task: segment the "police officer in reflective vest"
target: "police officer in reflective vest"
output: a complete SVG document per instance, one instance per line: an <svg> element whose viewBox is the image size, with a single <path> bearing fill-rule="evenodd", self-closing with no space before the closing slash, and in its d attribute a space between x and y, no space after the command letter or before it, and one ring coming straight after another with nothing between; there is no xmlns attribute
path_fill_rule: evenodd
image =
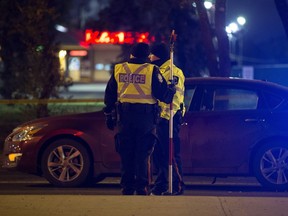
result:
<svg viewBox="0 0 288 216"><path fill-rule="evenodd" d="M183 180L181 159L180 152L180 143L179 132L182 121L182 117L184 113L184 84L185 78L182 70L177 67L173 64L173 81L176 88L176 92L173 99L173 147L174 145L173 154L173 159L172 163L173 167L173 186L172 184L173 191L173 195L179 195L183 194L184 190L184 184ZM155 147L153 155L153 161L158 171L157 176L152 193L155 195L165 195L165 191L167 193L168 187L169 147L169 129L170 109L170 105L162 102L158 103L161 107L161 117L157 129L157 133L160 141ZM168 83L171 83L170 72L170 53L168 47L163 43L159 44L155 44L151 49L150 59L153 64L159 66L161 73Z"/></svg>
<svg viewBox="0 0 288 216"><path fill-rule="evenodd" d="M176 90L172 87L170 88L160 72L157 66L150 64L148 57L150 53L149 45L145 43L139 43L132 47L129 61L115 65L114 71L106 87L104 102L106 106L103 111L106 116L106 124L109 129L114 129L112 114L116 104L118 126L118 133L115 138L116 142L116 151L120 154L122 169L121 177L122 195L132 195L136 192L137 195L149 195L150 167L150 157L156 142L156 124L159 108L157 102L159 100L167 103L171 102Z"/></svg>

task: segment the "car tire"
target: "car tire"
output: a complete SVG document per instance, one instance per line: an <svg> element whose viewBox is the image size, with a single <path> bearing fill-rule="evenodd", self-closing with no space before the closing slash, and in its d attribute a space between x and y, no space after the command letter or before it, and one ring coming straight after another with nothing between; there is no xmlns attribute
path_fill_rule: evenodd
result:
<svg viewBox="0 0 288 216"><path fill-rule="evenodd" d="M55 186L64 187L77 187L82 185L88 181L90 177L91 159L89 154L87 150L83 144L77 141L70 139L59 139L48 145L44 152L42 156L41 166L43 175L49 182Z"/></svg>
<svg viewBox="0 0 288 216"><path fill-rule="evenodd" d="M288 147L287 143L280 142L276 142L272 144L267 144L263 146L259 149L255 155L255 158L253 162L253 167L255 176L261 185L270 189L277 190L288 190Z"/></svg>

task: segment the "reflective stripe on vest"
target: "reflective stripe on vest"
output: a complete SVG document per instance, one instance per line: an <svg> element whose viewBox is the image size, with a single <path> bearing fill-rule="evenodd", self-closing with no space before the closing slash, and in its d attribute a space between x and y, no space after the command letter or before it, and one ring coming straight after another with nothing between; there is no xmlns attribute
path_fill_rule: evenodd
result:
<svg viewBox="0 0 288 216"><path fill-rule="evenodd" d="M117 82L118 86L118 100L123 103L123 102L136 103L155 104L156 102L152 95L151 87L152 83L152 79L153 65L146 63L139 66L138 64L129 64L126 62L121 64L117 64L115 67L115 78Z"/></svg>

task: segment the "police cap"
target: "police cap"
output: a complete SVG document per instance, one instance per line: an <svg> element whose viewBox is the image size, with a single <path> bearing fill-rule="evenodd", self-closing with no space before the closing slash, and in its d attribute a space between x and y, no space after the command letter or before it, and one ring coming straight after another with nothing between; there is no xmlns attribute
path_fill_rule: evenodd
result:
<svg viewBox="0 0 288 216"><path fill-rule="evenodd" d="M146 43L138 43L134 45L131 50L131 53L134 57L139 58L148 58L148 57L150 53L150 48L148 44Z"/></svg>
<svg viewBox="0 0 288 216"><path fill-rule="evenodd" d="M162 43L158 43L160 44L154 44L151 49L151 54L152 54L158 57L159 59L164 60L168 60L170 57L170 53L168 48L166 44Z"/></svg>

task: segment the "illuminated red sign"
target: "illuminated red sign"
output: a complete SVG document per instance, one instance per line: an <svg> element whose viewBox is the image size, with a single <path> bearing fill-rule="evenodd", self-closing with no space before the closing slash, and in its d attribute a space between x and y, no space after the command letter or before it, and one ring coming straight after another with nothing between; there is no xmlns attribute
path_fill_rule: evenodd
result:
<svg viewBox="0 0 288 216"><path fill-rule="evenodd" d="M130 32L116 32L102 31L104 32L89 30L89 29L85 31L85 44L123 44L127 43L128 44L132 44L140 42L150 43L150 42L154 41L154 38L149 36L149 32L142 33L134 32L136 33Z"/></svg>
<svg viewBox="0 0 288 216"><path fill-rule="evenodd" d="M85 56L89 53L85 50L71 50L69 54L71 56Z"/></svg>

